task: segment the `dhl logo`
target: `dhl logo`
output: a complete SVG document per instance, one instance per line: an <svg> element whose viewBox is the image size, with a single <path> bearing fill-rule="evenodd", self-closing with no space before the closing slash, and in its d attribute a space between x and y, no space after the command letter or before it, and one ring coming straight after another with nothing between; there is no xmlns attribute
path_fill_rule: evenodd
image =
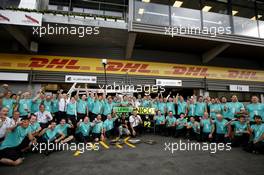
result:
<svg viewBox="0 0 264 175"><path fill-rule="evenodd" d="M132 74L141 75L164 76L176 77L199 78L218 79L241 80L260 81L264 81L264 72L262 71L251 70L214 67L176 64L157 63L147 62L135 61L109 60L106 69L109 72L120 74L126 73L127 72ZM3 69L19 69L28 70L32 69L37 70L57 71L74 72L88 72L103 73L103 68L100 59L84 58L72 57L74 58L65 57L41 56L19 55L3 54L5 55L0 55L0 67Z"/></svg>

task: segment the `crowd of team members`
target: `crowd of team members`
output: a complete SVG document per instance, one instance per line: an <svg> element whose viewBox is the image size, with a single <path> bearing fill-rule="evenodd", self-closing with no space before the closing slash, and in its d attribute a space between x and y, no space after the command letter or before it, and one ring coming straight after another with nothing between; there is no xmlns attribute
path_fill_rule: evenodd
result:
<svg viewBox="0 0 264 175"><path fill-rule="evenodd" d="M129 135L134 137L142 133L143 129L143 122L148 121L153 122L156 133L161 135L179 137L200 141L232 143L232 146L241 146L246 150L250 152L263 152L264 146L264 124L261 122L264 117L264 104L259 102L258 96L252 96L251 101L246 107L233 95L230 102L227 102L227 97L215 98L196 96L189 97L185 100L181 95L163 97L159 94L155 99L150 96L139 96L122 95L108 96L87 91L85 95L80 95L78 88L75 94L67 94L60 90L57 94L47 95L40 90L35 97L32 98L31 92L18 93L16 94L9 90L8 85L3 85L5 92L0 98L0 162L9 165L19 165L23 160L23 152L27 151L35 143L45 143L49 142L58 143L66 143L74 141L87 143L117 136ZM156 115L138 115L136 109L131 113L117 113L112 109L115 107L129 107L127 106L138 107L155 108Z"/></svg>

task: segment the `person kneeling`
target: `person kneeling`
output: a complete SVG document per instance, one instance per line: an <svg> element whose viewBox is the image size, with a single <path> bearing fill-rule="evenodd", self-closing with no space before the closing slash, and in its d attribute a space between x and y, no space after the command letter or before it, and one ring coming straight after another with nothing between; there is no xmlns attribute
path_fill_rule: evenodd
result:
<svg viewBox="0 0 264 175"><path fill-rule="evenodd" d="M137 116L137 111L135 110L134 109L133 113L134 114L129 117L130 129L133 137L137 137L136 136L141 134L142 130L142 124L143 122L140 116L138 114Z"/></svg>
<svg viewBox="0 0 264 175"><path fill-rule="evenodd" d="M92 126L93 126L92 132L92 136L94 140L94 141L98 142L100 140L104 140L103 129L103 121L101 119L101 115L97 115L97 116L93 122Z"/></svg>
<svg viewBox="0 0 264 175"><path fill-rule="evenodd" d="M92 126L92 124L89 120L89 117L88 116L84 117L83 122L82 119L77 123L76 136L76 140L79 142L87 143L87 142L91 141L90 134Z"/></svg>
<svg viewBox="0 0 264 175"><path fill-rule="evenodd" d="M200 141L200 123L194 120L196 119L193 117L191 117L190 120L190 122L188 122L187 127L187 138L191 140L195 140Z"/></svg>

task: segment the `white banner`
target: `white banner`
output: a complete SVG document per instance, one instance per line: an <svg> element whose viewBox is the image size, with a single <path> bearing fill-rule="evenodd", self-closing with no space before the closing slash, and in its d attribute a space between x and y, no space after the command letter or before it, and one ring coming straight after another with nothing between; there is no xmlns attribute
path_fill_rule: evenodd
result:
<svg viewBox="0 0 264 175"><path fill-rule="evenodd" d="M42 22L42 14L31 12L14 11L10 10L0 10L0 23L4 24L17 25L34 26L41 26Z"/></svg>
<svg viewBox="0 0 264 175"><path fill-rule="evenodd" d="M174 86L178 87L182 86L182 80L178 80L166 79L156 79L156 85L167 86Z"/></svg>
<svg viewBox="0 0 264 175"><path fill-rule="evenodd" d="M230 91L236 91L245 92L249 92L249 86L247 85L230 85L229 87Z"/></svg>
<svg viewBox="0 0 264 175"><path fill-rule="evenodd" d="M95 76L86 76L66 75L65 78L65 82L72 83L97 83L97 77Z"/></svg>
<svg viewBox="0 0 264 175"><path fill-rule="evenodd" d="M9 81L28 81L28 73L10 73L0 72L0 80Z"/></svg>

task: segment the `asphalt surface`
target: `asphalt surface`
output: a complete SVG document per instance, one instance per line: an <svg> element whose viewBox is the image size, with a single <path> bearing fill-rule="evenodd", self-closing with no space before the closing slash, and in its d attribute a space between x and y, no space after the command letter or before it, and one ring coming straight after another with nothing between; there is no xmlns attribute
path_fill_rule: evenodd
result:
<svg viewBox="0 0 264 175"><path fill-rule="evenodd" d="M153 175L157 174L168 175L176 174L181 175L198 175L202 174L215 175L246 175L250 174L259 175L263 175L264 171L264 155L258 155L247 153L238 148L234 148L230 151L219 151L214 154L209 151L176 151L173 153L167 149L165 152L165 142L167 143L172 142L179 143L180 139L149 135L145 135L140 138L143 139L154 139L157 143L153 145L142 143L136 145L136 148L132 148L126 145L124 145L122 149L111 146L108 150L101 146L100 147L99 151L88 151L78 156L74 156L74 152L68 151L55 152L47 156L36 153L27 155L22 165L15 167L11 167L0 165L0 175L46 175L50 174L55 175L79 175L90 174L95 175L112 174L139 175L143 174L145 175L149 174Z"/></svg>

